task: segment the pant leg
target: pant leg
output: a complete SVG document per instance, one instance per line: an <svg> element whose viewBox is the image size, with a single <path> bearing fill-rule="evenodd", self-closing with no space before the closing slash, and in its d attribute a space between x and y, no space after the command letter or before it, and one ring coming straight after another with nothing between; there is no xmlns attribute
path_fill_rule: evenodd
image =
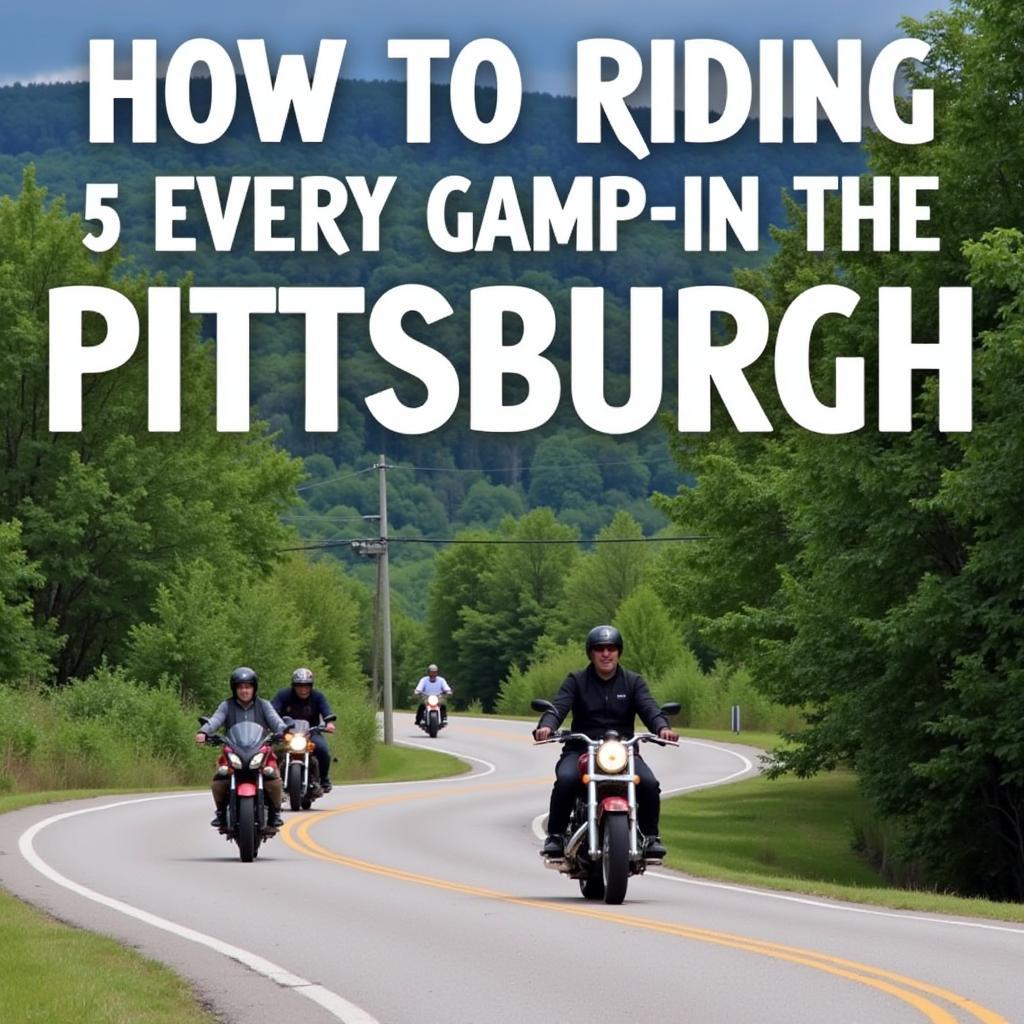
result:
<svg viewBox="0 0 1024 1024"><path fill-rule="evenodd" d="M635 769L640 780L637 789L638 813L638 827L645 836L650 836L658 834L660 813L660 785L652 770L641 757L637 756L635 760Z"/></svg>
<svg viewBox="0 0 1024 1024"><path fill-rule="evenodd" d="M551 834L564 833L567 828L571 811L581 785L579 780L578 763L579 751L564 751L556 765L556 778L553 786L550 803L547 830Z"/></svg>
<svg viewBox="0 0 1024 1024"><path fill-rule="evenodd" d="M264 786L265 800L269 807L276 811L280 811L283 800L283 789L282 780L279 771L275 768L273 776L264 776Z"/></svg>
<svg viewBox="0 0 1024 1024"><path fill-rule="evenodd" d="M229 783L227 777L223 776L215 776L211 783L211 789L217 811L223 811L227 805L229 794Z"/></svg>
<svg viewBox="0 0 1024 1024"><path fill-rule="evenodd" d="M320 777L321 781L329 780L329 776L331 761L331 757L329 747L326 740L322 734L317 734L313 736L313 742L315 746L315 754L318 764Z"/></svg>

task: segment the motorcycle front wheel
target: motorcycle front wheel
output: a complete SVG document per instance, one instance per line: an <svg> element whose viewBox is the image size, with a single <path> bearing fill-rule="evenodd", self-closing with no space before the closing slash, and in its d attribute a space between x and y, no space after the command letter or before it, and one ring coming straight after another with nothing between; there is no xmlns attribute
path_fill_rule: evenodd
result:
<svg viewBox="0 0 1024 1024"><path fill-rule="evenodd" d="M240 797L238 804L239 814L237 840L241 862L252 862L256 855L257 846L254 797Z"/></svg>
<svg viewBox="0 0 1024 1024"><path fill-rule="evenodd" d="M302 805L302 781L303 767L301 763L292 763L289 767L287 782L287 788L290 810L294 811L298 811Z"/></svg>
<svg viewBox="0 0 1024 1024"><path fill-rule="evenodd" d="M604 903L609 904L621 904L625 898L629 876L629 823L625 813L606 814L602 828L602 874L604 885Z"/></svg>
<svg viewBox="0 0 1024 1024"><path fill-rule="evenodd" d="M436 738L438 734L438 729L439 725L437 716L431 714L428 719L428 730L430 738Z"/></svg>

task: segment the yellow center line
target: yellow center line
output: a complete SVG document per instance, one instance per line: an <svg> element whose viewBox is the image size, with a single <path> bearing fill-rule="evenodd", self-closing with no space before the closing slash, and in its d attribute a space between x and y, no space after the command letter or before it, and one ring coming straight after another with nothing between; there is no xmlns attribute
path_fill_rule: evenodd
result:
<svg viewBox="0 0 1024 1024"><path fill-rule="evenodd" d="M956 1019L945 1009L918 993L925 993L953 1005L983 1024L1010 1024L1003 1016L961 995L934 985L866 964L798 947L685 925L631 916L587 905L569 906L441 879L348 857L325 848L308 835L312 826L331 817L379 806L446 795L491 789L516 788L539 780L461 786L456 790L408 793L367 799L299 819L291 818L279 834L288 846L300 853L353 869L398 880L528 908L552 911L730 948L805 966L882 991L912 1006L934 1024L957 1024Z"/></svg>

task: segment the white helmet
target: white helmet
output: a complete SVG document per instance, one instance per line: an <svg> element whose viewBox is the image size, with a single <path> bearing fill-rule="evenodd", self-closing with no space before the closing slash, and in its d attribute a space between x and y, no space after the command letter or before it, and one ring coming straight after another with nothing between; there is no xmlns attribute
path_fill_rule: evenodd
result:
<svg viewBox="0 0 1024 1024"><path fill-rule="evenodd" d="M428 665L427 671L428 673L433 672L435 673L438 672L438 665L432 663L432 664Z"/></svg>

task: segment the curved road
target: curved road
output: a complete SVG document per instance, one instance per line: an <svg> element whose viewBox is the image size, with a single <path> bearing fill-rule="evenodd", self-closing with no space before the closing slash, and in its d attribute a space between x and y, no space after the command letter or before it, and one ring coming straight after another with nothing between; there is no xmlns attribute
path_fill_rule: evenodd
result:
<svg viewBox="0 0 1024 1024"><path fill-rule="evenodd" d="M0 817L0 884L67 921L115 936L187 976L214 1011L237 1024L260 1024L295 1015L308 1024L512 1024L549 1019L568 1024L626 1020L727 1024L1023 1024L1020 966L1024 959L1024 926L888 911L694 880L660 868L632 881L621 908L582 900L576 884L541 865L537 829L550 791L556 747L532 745L525 722L458 718L433 742L398 715L396 739L461 755L473 765L473 773L444 781L337 788L311 812L286 815L286 826L250 866L208 826L210 795L196 793L86 801L30 808ZM750 749L685 740L680 749L644 748L666 792L721 783L753 771Z"/></svg>

